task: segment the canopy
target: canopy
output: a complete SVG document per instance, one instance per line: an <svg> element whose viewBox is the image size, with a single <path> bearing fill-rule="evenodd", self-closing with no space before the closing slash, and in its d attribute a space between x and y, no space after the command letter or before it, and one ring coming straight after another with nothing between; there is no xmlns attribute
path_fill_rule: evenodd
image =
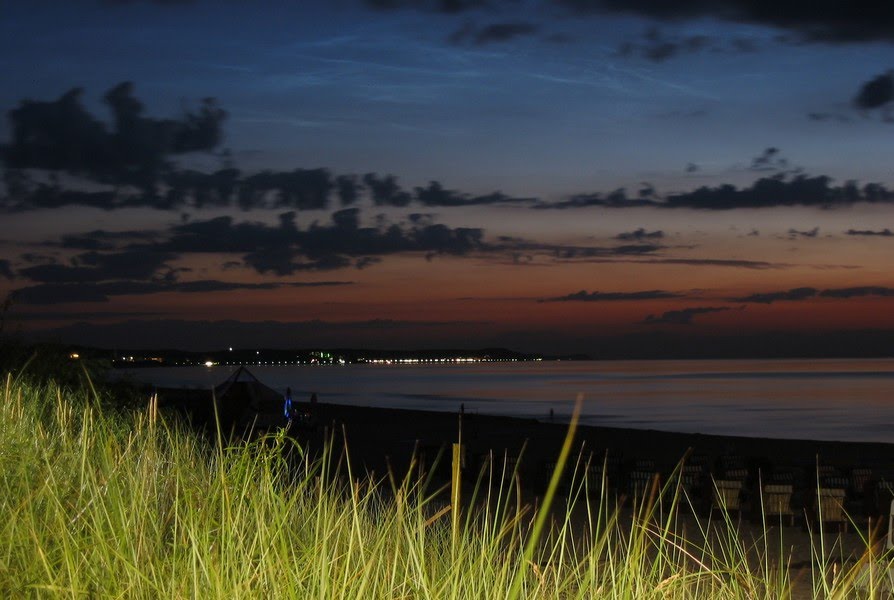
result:
<svg viewBox="0 0 894 600"><path fill-rule="evenodd" d="M278 392L260 382L250 371L242 365L223 382L214 388L214 396L222 431L232 431L236 433L242 433L250 429L263 430L279 427L285 424L283 409L284 405L284 397Z"/></svg>

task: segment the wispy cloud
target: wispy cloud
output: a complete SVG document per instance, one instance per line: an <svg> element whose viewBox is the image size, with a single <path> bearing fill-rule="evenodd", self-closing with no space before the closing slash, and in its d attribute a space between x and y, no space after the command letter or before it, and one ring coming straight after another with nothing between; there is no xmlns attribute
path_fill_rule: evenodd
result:
<svg viewBox="0 0 894 600"><path fill-rule="evenodd" d="M681 294L659 290L652 290L628 292L602 292L598 291L588 292L582 289L581 291L562 296L542 299L538 302L605 302L628 301L640 301L661 299L680 298Z"/></svg>
<svg viewBox="0 0 894 600"><path fill-rule="evenodd" d="M729 307L691 307L683 309L667 311L659 315L649 315L640 323L651 325L669 324L674 325L688 325L692 324L695 318L702 315L733 310Z"/></svg>

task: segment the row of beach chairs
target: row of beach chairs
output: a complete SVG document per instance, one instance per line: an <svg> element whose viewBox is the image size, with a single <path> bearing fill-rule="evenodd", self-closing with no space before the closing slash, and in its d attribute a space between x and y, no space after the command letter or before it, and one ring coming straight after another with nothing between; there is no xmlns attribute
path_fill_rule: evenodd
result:
<svg viewBox="0 0 894 600"><path fill-rule="evenodd" d="M712 463L705 456L693 455L682 466L670 471L660 469L653 460L622 461L619 457L592 455L587 459L567 465L560 487L562 493L586 493L592 497L622 498L631 503L641 502L656 490L666 487L670 493L679 493L684 504L699 512L721 511L762 518L767 522L792 525L798 520L815 521L847 528L852 519L863 517L887 517L894 494L894 481L877 478L869 468L854 468L844 472L825 464L814 469L800 468L778 468L765 464L750 464L740 456L721 456ZM523 485L543 489L556 468L555 462L545 462L536 469L511 453L492 453L470 456L466 453L463 457L463 476L475 478L483 466L489 465L496 477L520 476ZM427 454L434 455L434 447Z"/></svg>
<svg viewBox="0 0 894 600"><path fill-rule="evenodd" d="M635 460L625 471L619 461L590 462L586 469L587 488L592 492L603 493L603 487L636 503L653 492L653 486L677 488L686 498L686 503L698 511L723 511L760 517L767 521L793 525L799 517L827 524L836 524L846 530L852 518L887 516L891 502L894 498L894 482L874 478L871 468L855 468L843 473L833 467L822 465L811 475L807 469L765 469L750 467L740 456L721 457L711 468L705 458L695 457L671 473L661 472L651 460ZM545 472L550 473L556 464L546 463Z"/></svg>

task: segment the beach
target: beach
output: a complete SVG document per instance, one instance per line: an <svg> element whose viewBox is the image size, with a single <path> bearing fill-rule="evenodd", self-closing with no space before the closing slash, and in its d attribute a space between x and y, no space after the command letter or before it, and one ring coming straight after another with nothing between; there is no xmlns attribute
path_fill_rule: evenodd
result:
<svg viewBox="0 0 894 600"><path fill-rule="evenodd" d="M461 423L463 442L472 454L490 451L518 456L524 446L524 467L555 459L567 432L568 425L541 420L495 416L350 406L321 403L313 407L318 429L330 426L343 427L353 453L373 468L381 466L386 455L393 461L409 456L416 445L435 446L457 442ZM703 455L712 463L724 456L740 456L751 465L764 467L814 469L818 463L843 470L859 466L873 469L879 476L891 476L894 472L894 444L794 440L708 435L582 425L578 427L577 446L600 457L606 454L623 462L653 459L662 470L670 470L687 454ZM309 439L319 440L319 434Z"/></svg>
<svg viewBox="0 0 894 600"><path fill-rule="evenodd" d="M518 471L525 484L534 488L543 469L556 459L568 429L568 424L548 420L487 415L467 412L454 413L345 405L321 402L313 405L304 402L296 404L312 418L313 427L295 425L288 433L311 449L321 447L325 439L332 434L345 441L356 467L382 474L389 464L394 469L405 468L415 454L424 453L429 461L437 451L459 441L463 444L468 469L474 466L471 462L489 453L518 460ZM578 425L574 444L575 454L592 461L611 463L619 476L645 463L665 477L685 458L704 467L705 473L719 477L724 464L746 469L750 478L762 477L765 482L782 472L801 478L795 485L815 486L817 467L824 476L848 477L854 469L870 470L872 482L894 480L894 444L802 440L681 433L655 430ZM211 393L202 390L158 389L162 404L186 409L207 403ZM208 419L206 412L199 419Z"/></svg>
<svg viewBox="0 0 894 600"><path fill-rule="evenodd" d="M756 499L761 486L774 482L792 485L795 521L810 512L817 487L839 486L847 492L846 509L860 518L887 514L890 497L884 496L884 482L894 481L894 444L776 439L711 435L581 425L577 428L572 454L574 461L587 461L604 475L609 491L622 494L629 493L631 472L655 472L666 483L682 460L697 477L701 502L710 503L711 479L731 478L743 481L743 495L750 498L740 512L757 513ZM543 489L568 431L568 424L543 420L464 413L454 413L340 405L328 403L299 404L310 416L312 425L293 424L288 433L313 452L328 439L347 449L355 473L366 472L384 475L389 470L403 474L414 458L428 469L449 474L450 446L460 440L463 447L464 471L470 478L490 456L496 463L508 459L525 489L536 495ZM207 396L200 390L161 390L159 396L179 405Z"/></svg>
<svg viewBox="0 0 894 600"><path fill-rule="evenodd" d="M679 433L581 425L576 430L567 474L558 488L563 507L577 494L577 507L571 513L581 532L586 531L587 511L584 495L607 506L629 524L654 483L665 487L665 499L679 493L679 511L673 516L674 529L684 538L700 537L707 530L721 543L731 530L744 546L764 549L764 556L788 567L794 585L793 598L811 597L812 566L818 550L840 569L857 564L871 546L874 552L882 551L892 493L886 482L894 480L894 445L886 444L756 438ZM452 445L462 443L464 497L468 503L480 473L495 481L510 479L503 472L516 474L522 501L537 506L543 495L568 431L568 424L544 420L465 413L436 412L301 402L298 406L303 418L288 425L287 433L306 451L316 455L329 440L342 460L349 457L353 478L371 477L388 485L389 473L399 482L405 475L430 477L431 489L450 485ZM182 405L211 399L207 391L159 390L163 405ZM731 480L737 491L732 506L719 507L713 490ZM782 512L768 515L768 492L775 485L787 491ZM569 476L576 463L579 473L587 472L587 492L573 483L584 479ZM829 505L818 499L822 488L836 494ZM268 419L266 431L254 431L254 435L279 431ZM661 499L659 513L667 509L667 502ZM833 514L836 506L844 509L840 515Z"/></svg>
<svg viewBox="0 0 894 600"><path fill-rule="evenodd" d="M692 506L684 506L675 524L685 536L711 527L721 540L727 527L735 527L737 536L746 544L767 544L773 560L788 562L795 585L792 597L811 597L811 554L822 547L831 560L852 565L867 552L866 538L874 533L876 541L886 534L890 492L878 488L894 476L894 445L716 436L643 430L582 426L576 431L573 456L595 464L607 482L604 497L629 520L639 499L630 481L639 470L658 472L659 483L675 485L672 475L682 459L698 464L694 471L701 474L691 498ZM457 441L461 422L466 479L471 485L490 455L496 472L516 469L526 498L534 504L540 499L568 430L567 425L527 419L318 404L314 407L316 430L298 432L296 437L311 448L318 447L326 436L334 434L337 442L345 440L355 471L360 468L383 476L390 467L398 476L404 474L414 453L425 464L424 471L434 470L436 482L449 480L450 444ZM711 504L711 481L744 468L741 507L725 516ZM761 518L761 486L777 480L792 484L791 516ZM845 485L843 503L847 514L841 522L820 523L817 517L817 486ZM581 532L585 530L586 509L576 510ZM854 489L854 473L863 473L862 489ZM559 488L566 497L574 492L570 486ZM440 451L439 466L430 464Z"/></svg>

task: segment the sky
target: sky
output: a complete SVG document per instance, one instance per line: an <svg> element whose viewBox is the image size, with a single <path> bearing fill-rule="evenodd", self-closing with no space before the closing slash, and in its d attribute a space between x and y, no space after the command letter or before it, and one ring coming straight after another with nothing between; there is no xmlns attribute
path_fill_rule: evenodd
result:
<svg viewBox="0 0 894 600"><path fill-rule="evenodd" d="M894 281L890 257L894 242L894 6L872 2L645 0L348 0L296 2L86 0L38 3L9 0L0 9L0 298L6 297L3 330L41 339L125 348L177 348L354 346L400 348L503 346L523 351L611 356L646 356L894 353Z"/></svg>

